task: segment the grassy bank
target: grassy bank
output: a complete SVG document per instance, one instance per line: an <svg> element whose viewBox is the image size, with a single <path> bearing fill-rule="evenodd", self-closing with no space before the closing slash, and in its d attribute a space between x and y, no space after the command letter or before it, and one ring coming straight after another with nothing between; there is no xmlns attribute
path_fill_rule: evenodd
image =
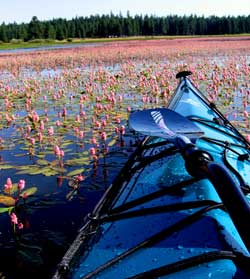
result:
<svg viewBox="0 0 250 279"><path fill-rule="evenodd" d="M154 40L158 39L159 40L164 39L164 40L168 39L169 40L173 39L186 38L202 38L215 37L213 38L222 37L249 37L250 39L250 34L239 34L235 35L229 35L197 36L144 36L122 37L100 38L73 39L70 39L61 41L57 40L35 40L27 42L20 42L0 43L0 50L18 49L23 48L34 48L46 46L63 45L73 44L96 43L101 43L118 41L122 41L145 40Z"/></svg>

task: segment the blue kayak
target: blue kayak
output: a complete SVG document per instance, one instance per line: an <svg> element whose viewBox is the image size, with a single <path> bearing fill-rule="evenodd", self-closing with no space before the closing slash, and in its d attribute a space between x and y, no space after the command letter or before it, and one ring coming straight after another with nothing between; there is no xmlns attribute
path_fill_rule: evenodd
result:
<svg viewBox="0 0 250 279"><path fill-rule="evenodd" d="M177 74L180 82L167 108L138 111L131 114L130 121L131 128L142 134L148 135L131 156L118 176L110 186L93 211L86 217L86 221L79 234L63 258L53 278L63 278L86 279L91 278L112 279L185 278L199 279L212 278L250 278L250 210L248 201L250 174L249 144L239 132L203 94L196 88L188 77L190 73L185 71Z"/></svg>

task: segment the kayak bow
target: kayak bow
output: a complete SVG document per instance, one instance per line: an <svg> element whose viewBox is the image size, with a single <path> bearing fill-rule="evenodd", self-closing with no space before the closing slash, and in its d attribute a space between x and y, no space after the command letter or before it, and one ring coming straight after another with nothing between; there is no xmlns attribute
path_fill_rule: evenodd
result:
<svg viewBox="0 0 250 279"><path fill-rule="evenodd" d="M250 180L250 145L239 132L221 113L192 83L187 77L191 73L186 71L176 74L180 81L175 93L167 108L145 110L132 113L130 117L130 126L135 130L148 136L129 159L119 175L108 189L92 213L87 216L83 227L60 264L54 278L79 278L83 279L94 278L124 278L131 279L166 278L170 279L183 278L250 278L250 257L249 253L250 243L250 211L248 197L250 190L246 182Z"/></svg>

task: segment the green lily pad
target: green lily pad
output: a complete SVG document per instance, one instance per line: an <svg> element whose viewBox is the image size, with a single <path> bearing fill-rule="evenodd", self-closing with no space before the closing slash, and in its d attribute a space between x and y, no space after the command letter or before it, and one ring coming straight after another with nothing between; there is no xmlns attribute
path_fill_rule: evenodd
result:
<svg viewBox="0 0 250 279"><path fill-rule="evenodd" d="M0 165L0 170L3 170L15 168L13 166L9 165Z"/></svg>
<svg viewBox="0 0 250 279"><path fill-rule="evenodd" d="M25 197L33 195L37 192L37 187L31 187L31 188L24 190L20 195L21 197Z"/></svg>
<svg viewBox="0 0 250 279"><path fill-rule="evenodd" d="M112 139L108 144L109 148L110 147L116 144L117 140L118 139Z"/></svg>
<svg viewBox="0 0 250 279"><path fill-rule="evenodd" d="M49 161L48 161L44 159L39 159L35 162L38 164L44 166L46 166L50 164Z"/></svg>
<svg viewBox="0 0 250 279"><path fill-rule="evenodd" d="M0 213L10 212L8 213L10 213L14 207L12 206L10 207L6 207L0 208Z"/></svg>
<svg viewBox="0 0 250 279"><path fill-rule="evenodd" d="M82 173L83 171L84 173L84 169L82 167L81 169L77 169L68 173L67 176L69 176L69 177L77 175Z"/></svg>
<svg viewBox="0 0 250 279"><path fill-rule="evenodd" d="M0 195L0 203L5 205L6 206L14 206L16 202L16 201L13 197L4 195Z"/></svg>
<svg viewBox="0 0 250 279"><path fill-rule="evenodd" d="M69 140L64 142L59 146L62 148L66 147L66 146L74 144L75 143L71 140Z"/></svg>
<svg viewBox="0 0 250 279"><path fill-rule="evenodd" d="M42 169L41 175L42 174L48 177L49 176L53 176L61 172L59 172L59 171L53 168L46 168Z"/></svg>
<svg viewBox="0 0 250 279"><path fill-rule="evenodd" d="M80 158L70 159L66 161L65 160L65 164L70 166L81 165L89 165L89 157L82 157L84 158Z"/></svg>

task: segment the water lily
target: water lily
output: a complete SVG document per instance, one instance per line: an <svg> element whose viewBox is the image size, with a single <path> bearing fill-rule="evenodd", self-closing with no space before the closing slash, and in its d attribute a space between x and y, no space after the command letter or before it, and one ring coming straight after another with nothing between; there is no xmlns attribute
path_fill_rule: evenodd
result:
<svg viewBox="0 0 250 279"><path fill-rule="evenodd" d="M10 191L12 187L12 182L11 178L7 178L6 183L4 186L4 187L7 192L11 192Z"/></svg>
<svg viewBox="0 0 250 279"><path fill-rule="evenodd" d="M18 183L18 187L19 191L22 191L25 187L25 180L21 179L20 179Z"/></svg>
<svg viewBox="0 0 250 279"><path fill-rule="evenodd" d="M20 230L24 228L24 227L23 223L19 222L18 225L18 229Z"/></svg>
<svg viewBox="0 0 250 279"><path fill-rule="evenodd" d="M11 213L10 218L11 218L11 222L15 225L19 224L18 223L18 219L15 213Z"/></svg>

